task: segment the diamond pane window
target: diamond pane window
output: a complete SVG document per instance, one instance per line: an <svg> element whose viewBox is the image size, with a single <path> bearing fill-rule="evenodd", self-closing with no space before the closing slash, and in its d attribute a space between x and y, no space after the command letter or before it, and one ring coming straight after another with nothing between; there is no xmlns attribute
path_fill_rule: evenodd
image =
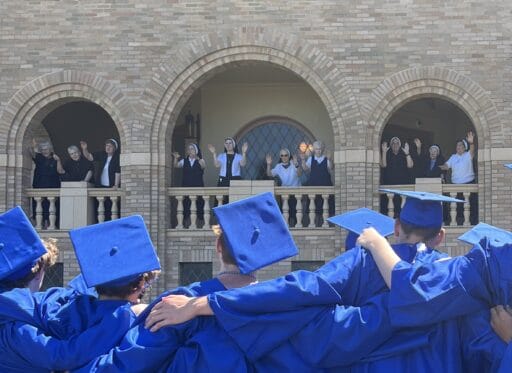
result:
<svg viewBox="0 0 512 373"><path fill-rule="evenodd" d="M212 278L213 268L212 262L180 262L179 265L179 282L180 286L184 286L194 282L203 281L207 280Z"/></svg>
<svg viewBox="0 0 512 373"><path fill-rule="evenodd" d="M279 160L279 152L281 148L288 148L293 156L297 153L299 144L303 142L310 145L314 140L312 135L303 125L286 118L268 118L249 125L249 130L244 131L238 138L239 151L242 143L247 142L249 146L247 154L247 165L242 170L242 175L244 179L248 179L256 180L267 179L266 174L266 154L272 155L272 168Z"/></svg>

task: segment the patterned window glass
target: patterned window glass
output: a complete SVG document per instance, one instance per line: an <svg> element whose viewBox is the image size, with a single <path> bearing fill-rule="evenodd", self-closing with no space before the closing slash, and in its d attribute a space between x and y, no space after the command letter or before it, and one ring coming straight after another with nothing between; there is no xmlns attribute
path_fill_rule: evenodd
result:
<svg viewBox="0 0 512 373"><path fill-rule="evenodd" d="M207 280L212 278L213 271L213 267L212 262L180 262L179 265L179 282L180 286L184 286L194 282L203 281Z"/></svg>
<svg viewBox="0 0 512 373"><path fill-rule="evenodd" d="M301 270L314 271L321 267L321 266L325 264L325 262L320 260L321 261L292 261L291 264L291 269L292 271Z"/></svg>
<svg viewBox="0 0 512 373"><path fill-rule="evenodd" d="M270 119L267 121L259 121L261 124L254 126L240 136L238 136L238 143L239 151L241 151L241 145L246 141L249 146L249 150L247 154L247 164L242 170L242 175L244 179L251 180L256 180L267 179L266 174L266 154L272 155L272 168L279 161L279 152L281 148L288 148L293 156L297 153L299 144L303 142L310 145L314 140L311 134L303 127L299 124L285 119Z"/></svg>
<svg viewBox="0 0 512 373"><path fill-rule="evenodd" d="M44 291L51 287L63 287L63 263L55 263L54 265L46 269L41 291Z"/></svg>

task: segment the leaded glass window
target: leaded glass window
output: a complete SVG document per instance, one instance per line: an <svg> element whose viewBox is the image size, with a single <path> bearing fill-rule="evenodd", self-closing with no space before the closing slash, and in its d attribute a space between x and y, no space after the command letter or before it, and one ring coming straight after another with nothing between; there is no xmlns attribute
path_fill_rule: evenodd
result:
<svg viewBox="0 0 512 373"><path fill-rule="evenodd" d="M212 262L180 262L179 265L179 282L180 286L184 286L194 282L203 281L207 280L212 278L213 274L213 267Z"/></svg>
<svg viewBox="0 0 512 373"><path fill-rule="evenodd" d="M242 170L242 175L244 179L248 179L256 180L267 179L266 174L266 154L272 155L272 168L279 160L279 152L281 148L288 148L293 156L297 153L299 144L303 142L310 145L314 140L313 136L305 127L298 123L289 119L274 117L260 120L249 125L238 137L238 147L241 152L241 145L246 141L249 145L249 150L247 154L247 164Z"/></svg>

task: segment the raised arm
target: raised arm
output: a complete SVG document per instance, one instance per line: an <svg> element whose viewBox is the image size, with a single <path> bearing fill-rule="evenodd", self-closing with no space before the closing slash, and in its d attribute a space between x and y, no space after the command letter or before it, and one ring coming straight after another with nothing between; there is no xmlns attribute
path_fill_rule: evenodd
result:
<svg viewBox="0 0 512 373"><path fill-rule="evenodd" d="M173 167L176 168L180 168L179 162L180 154L178 152L174 152L172 153L173 163Z"/></svg>
<svg viewBox="0 0 512 373"><path fill-rule="evenodd" d="M389 147L387 142L383 142L381 147L381 151L380 164L381 168L386 168L387 166L387 152L389 151Z"/></svg>
<svg viewBox="0 0 512 373"><path fill-rule="evenodd" d="M267 154L266 157L266 173L268 177L273 177L271 170L272 160L272 158L270 154Z"/></svg>
<svg viewBox="0 0 512 373"><path fill-rule="evenodd" d="M59 174L65 174L65 171L62 165L61 158L54 153L53 155L53 159L56 161L57 167L56 167L58 175Z"/></svg>
<svg viewBox="0 0 512 373"><path fill-rule="evenodd" d="M390 290L392 286L392 272L397 263L401 261L401 260L392 248L386 238L381 235L372 227L363 230L362 234L357 238L357 243L367 249L371 253L384 280Z"/></svg>
<svg viewBox="0 0 512 373"><path fill-rule="evenodd" d="M216 168L220 168L221 166L221 164L217 158L216 150L214 146L212 144L208 144L208 150L212 153L214 165Z"/></svg>
<svg viewBox="0 0 512 373"><path fill-rule="evenodd" d="M83 155L87 160L92 161L94 160L92 153L89 152L87 142L83 141L80 141L80 146L82 150Z"/></svg>
<svg viewBox="0 0 512 373"><path fill-rule="evenodd" d="M247 154L248 147L248 143L246 142L244 142L242 146L242 158L240 162L240 166L243 167L246 165L247 161L246 152Z"/></svg>
<svg viewBox="0 0 512 373"><path fill-rule="evenodd" d="M410 148L408 143L406 142L403 147L402 150L406 156L407 168L413 168L414 164L412 157L410 154Z"/></svg>
<svg viewBox="0 0 512 373"><path fill-rule="evenodd" d="M35 139L33 137L32 141L31 146L29 146L27 150L31 158L34 159L38 149L38 145Z"/></svg>
<svg viewBox="0 0 512 373"><path fill-rule="evenodd" d="M469 131L467 134L466 139L469 145L469 152L472 160L474 157L475 150L474 141L474 135L472 131Z"/></svg>

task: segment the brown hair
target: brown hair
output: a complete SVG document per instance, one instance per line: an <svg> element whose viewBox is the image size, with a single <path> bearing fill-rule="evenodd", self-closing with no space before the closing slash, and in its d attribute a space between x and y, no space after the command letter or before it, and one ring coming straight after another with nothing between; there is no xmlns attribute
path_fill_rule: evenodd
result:
<svg viewBox="0 0 512 373"><path fill-rule="evenodd" d="M400 225L402 229L406 236L413 234L417 235L421 238L424 243L434 238L440 233L441 227L429 228L423 228L410 224L400 221Z"/></svg>
<svg viewBox="0 0 512 373"><path fill-rule="evenodd" d="M99 285L95 287L98 294L111 297L116 297L124 299L135 292L140 288L140 283L142 279L146 285L150 285L158 276L161 271L160 270L156 270L141 274L135 279L123 285L115 286L103 285Z"/></svg>
<svg viewBox="0 0 512 373"><path fill-rule="evenodd" d="M37 274L46 269L54 265L57 259L59 250L57 246L57 239L53 238L42 239L42 242L45 247L47 252L40 257L31 269L29 273L21 279L15 280L1 280L2 285L8 288L23 288L27 287L30 282L35 278Z"/></svg>
<svg viewBox="0 0 512 373"><path fill-rule="evenodd" d="M223 233L222 230L219 225L214 225L213 224L212 229L215 235L216 236L221 248L221 253L222 261L226 264L232 264L238 266L238 265L235 260L229 249L227 244Z"/></svg>

